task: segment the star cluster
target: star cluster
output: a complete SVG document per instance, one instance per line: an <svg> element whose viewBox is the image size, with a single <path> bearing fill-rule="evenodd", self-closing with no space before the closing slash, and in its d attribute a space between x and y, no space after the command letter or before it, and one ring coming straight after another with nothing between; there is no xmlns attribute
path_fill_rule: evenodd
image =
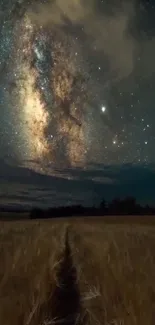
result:
<svg viewBox="0 0 155 325"><path fill-rule="evenodd" d="M1 115L0 126L2 142L1 147L2 155L16 157L21 163L51 174L53 168L60 168L80 166L85 168L92 163L114 164L131 163L149 163L154 161L155 122L155 98L153 85L155 80L154 56L155 48L155 25L148 23L148 17L152 8L152 1L147 5L143 1L125 2L118 1L118 6L112 1L108 2L99 0L88 5L84 5L83 1L67 0L66 4L62 0L44 1L27 0L19 1L12 0L7 3L0 0L0 32L1 36L0 45L0 107ZM143 28L140 26L143 18Z"/></svg>

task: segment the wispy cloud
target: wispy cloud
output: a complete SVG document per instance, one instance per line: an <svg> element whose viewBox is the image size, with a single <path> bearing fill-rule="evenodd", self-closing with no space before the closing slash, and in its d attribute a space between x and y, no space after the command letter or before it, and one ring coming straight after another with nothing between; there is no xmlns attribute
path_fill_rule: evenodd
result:
<svg viewBox="0 0 155 325"><path fill-rule="evenodd" d="M88 44L92 47L96 46L96 50L102 55L107 57L110 69L115 74L115 78L121 79L129 75L133 71L134 65L134 57L136 46L137 46L136 41L129 33L129 27L134 17L135 8L134 5L134 1L117 1L117 6L112 5L113 9L111 13L107 11L108 6L106 3L105 9L100 12L99 8L97 8L95 0L84 1L80 0L53 0L46 3L39 4L35 4L34 7L29 9L29 16L34 23L40 25L49 26L52 28L61 28L70 23L71 27L80 25L83 26L83 32L87 38Z"/></svg>
<svg viewBox="0 0 155 325"><path fill-rule="evenodd" d="M0 203L9 205L16 204L20 206L40 206L44 207L51 206L56 206L72 204L78 204L91 205L95 203L99 203L103 197L109 200L117 196L124 197L122 196L134 195L139 201L144 203L149 202L154 203L155 167L154 163L148 166L142 165L137 166L130 164L119 166L115 166L95 165L85 171L79 168L64 170L61 177L53 176L41 175L26 168L17 167L13 166L9 166L3 162L3 168L0 172ZM67 177L64 177L65 173Z"/></svg>

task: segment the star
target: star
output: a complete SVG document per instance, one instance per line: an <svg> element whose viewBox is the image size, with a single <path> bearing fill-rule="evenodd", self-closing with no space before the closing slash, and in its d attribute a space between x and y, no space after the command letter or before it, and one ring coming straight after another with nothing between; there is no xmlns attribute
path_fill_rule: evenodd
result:
<svg viewBox="0 0 155 325"><path fill-rule="evenodd" d="M106 111L106 107L104 106L103 107L102 105L101 110L103 113Z"/></svg>

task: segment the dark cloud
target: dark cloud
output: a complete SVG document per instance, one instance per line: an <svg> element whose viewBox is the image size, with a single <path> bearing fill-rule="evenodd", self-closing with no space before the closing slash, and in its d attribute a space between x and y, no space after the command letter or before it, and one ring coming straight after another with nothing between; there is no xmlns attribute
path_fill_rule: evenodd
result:
<svg viewBox="0 0 155 325"><path fill-rule="evenodd" d="M54 0L49 2L36 5L31 9L29 9L29 15L32 21L40 25L48 26L65 27L66 23L71 23L73 27L78 25L82 26L86 37L89 38L89 44L92 48L96 47L96 49L100 54L101 57L106 56L111 73L113 70L114 80L121 79L131 74L134 67L134 54L136 47L135 39L129 34L129 26L134 17L134 2L119 2L117 6L113 6L113 11L111 12L107 9L112 7L112 4L109 8L107 3L106 6L107 10L105 10L103 5L101 13L94 0L89 1L75 0Z"/></svg>
<svg viewBox="0 0 155 325"><path fill-rule="evenodd" d="M24 206L27 205L32 206L36 205L45 207L50 206L72 204L81 204L90 205L93 203L99 203L104 196L106 200L110 200L116 196L122 197L131 195L135 196L138 201L142 203L154 203L155 166L154 164L147 166L143 165L135 166L137 165L128 164L121 166L114 166L97 165L91 166L90 170L84 171L81 169L73 169L65 170L63 173L67 175L68 179L61 177L57 177L41 175L26 168L14 167L9 166L3 162L3 172L0 173L0 198L1 204L15 202L20 206Z"/></svg>

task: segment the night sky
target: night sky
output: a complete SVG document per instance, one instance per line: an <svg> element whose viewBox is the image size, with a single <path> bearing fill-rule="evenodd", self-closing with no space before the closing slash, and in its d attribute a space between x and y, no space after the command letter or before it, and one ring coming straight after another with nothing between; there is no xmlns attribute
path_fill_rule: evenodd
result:
<svg viewBox="0 0 155 325"><path fill-rule="evenodd" d="M153 202L155 195L155 177L154 173L155 155L155 94L154 90L155 78L155 1L137 0L133 1L109 0L17 0L0 0L0 155L1 169L0 173L1 185L0 192L2 202L25 201L20 191L27 191L32 200L32 187L26 190L27 183L26 178L29 174L30 185L44 187L48 179L50 184L54 184L54 190L58 205L60 196L66 202L70 202L71 192L76 202L80 200L78 193L84 188L82 196L87 197L87 202L102 193L109 198L118 194L133 194L131 179L136 189L135 196L142 202ZM6 189L8 185L11 189L7 197ZM11 193L15 190L19 193L13 197ZM60 195L62 186L65 191Z"/></svg>

